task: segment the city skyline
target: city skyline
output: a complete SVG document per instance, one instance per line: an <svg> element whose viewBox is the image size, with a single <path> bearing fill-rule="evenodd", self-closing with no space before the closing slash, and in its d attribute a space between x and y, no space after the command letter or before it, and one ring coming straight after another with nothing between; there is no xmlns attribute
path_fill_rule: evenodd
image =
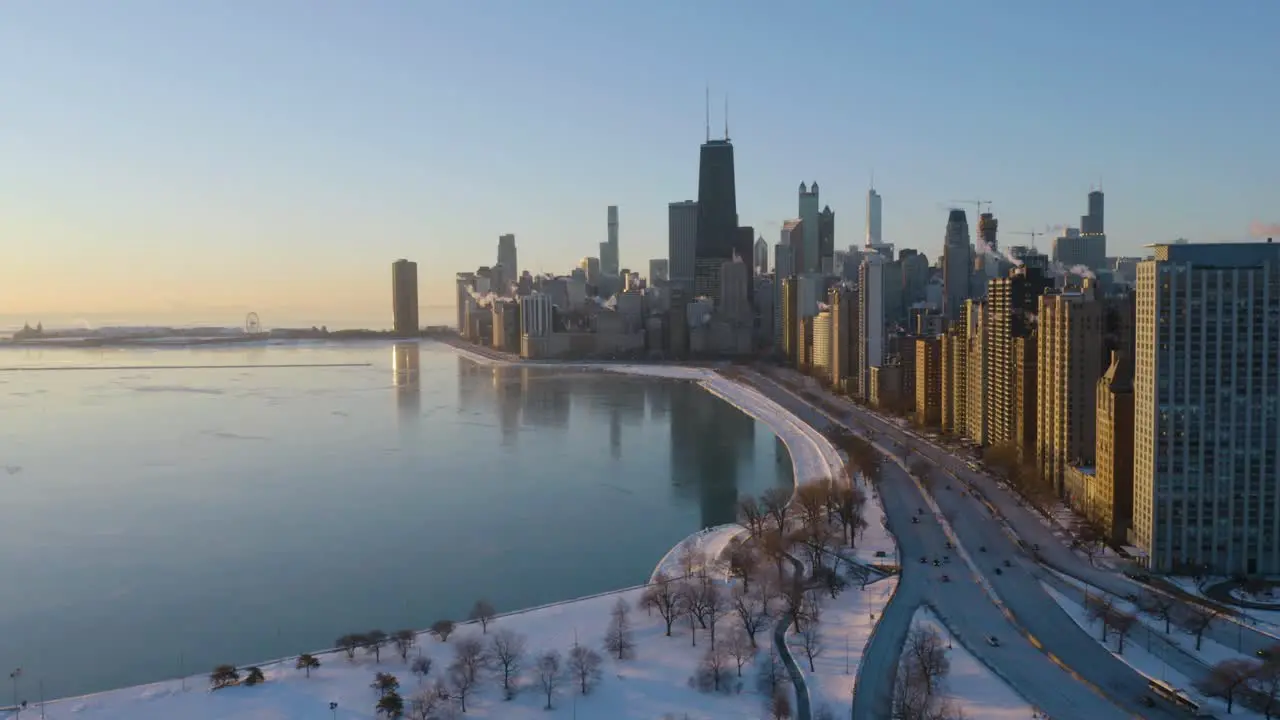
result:
<svg viewBox="0 0 1280 720"><path fill-rule="evenodd" d="M772 31L783 10L740 9L742 23L720 40L656 59L647 49L652 31L692 36L719 12L714 5L687 10L674 3L558 15L510 3L497 26L466 6L307 10L289 2L262 9L232 2L195 13L139 2L60 13L55 3L12 8L0 35L0 58L24 73L4 87L13 109L0 151L7 159L0 186L11 204L0 217L0 233L14 250L0 269L0 314L30 318L99 312L141 321L164 315L203 318L215 311L231 324L250 309L268 317L386 317L386 261L401 256L419 261L422 306L449 305L455 270L490 264L499 234L515 233L526 270L565 272L607 238L601 210L615 204L625 219L619 265L635 269L666 255L667 203L697 195L696 145L704 139L703 89L732 100L740 223L771 239L794 211L796 183L817 180L837 217L836 248L859 243L868 173L884 196L883 241L938 257L946 205L953 197L989 197L1003 231L1077 224L1081 196L1100 180L1111 199L1107 220L1109 255L1139 255L1143 245L1184 236L1203 243L1277 234L1269 209L1280 152L1267 138L1278 109L1255 92L1276 54L1254 9L1175 3L1159 14L1090 2L1063 8L1016 7L983 14L981 3L915 10L815 4L824 63L802 63ZM778 100L808 84L839 86L846 68L876 64L849 96L827 94L797 134L794 111ZM1090 53L1056 54L1028 46L1029 27L1087 38ZM490 39L494 52L454 73L457 45ZM978 23L1007 41L976 47L953 29ZM1056 111L1084 90L1105 113ZM597 46L617 49L598 67L582 68L579 57ZM515 133L497 108L522 107ZM971 109L960 115L927 111L949 103ZM597 112L603 87L616 114ZM233 56L206 51L229 45L242 49ZM658 74L682 79L654 85Z"/></svg>

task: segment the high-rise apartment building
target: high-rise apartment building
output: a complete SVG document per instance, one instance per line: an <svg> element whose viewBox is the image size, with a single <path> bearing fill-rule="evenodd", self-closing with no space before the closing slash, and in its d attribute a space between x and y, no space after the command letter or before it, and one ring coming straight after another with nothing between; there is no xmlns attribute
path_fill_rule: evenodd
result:
<svg viewBox="0 0 1280 720"><path fill-rule="evenodd" d="M696 201L687 200L669 203L668 209L669 223L668 248L669 278L673 285L679 285L687 292L692 292L694 282L698 227L698 205Z"/></svg>
<svg viewBox="0 0 1280 720"><path fill-rule="evenodd" d="M780 242L775 246L774 267L774 288L775 292L774 307L774 318L775 346L780 349L785 347L783 336L785 325L783 318L784 306L782 294L784 290L783 281L788 278L794 278L795 272L793 249L791 235L784 224Z"/></svg>
<svg viewBox="0 0 1280 720"><path fill-rule="evenodd" d="M802 240L797 255L798 264L797 273L821 273L821 256L819 244L819 189L816 181L807 188L805 183L800 182L798 196L798 214L801 221Z"/></svg>
<svg viewBox="0 0 1280 720"><path fill-rule="evenodd" d="M1019 383L1025 384L1025 372L1034 372L1034 359L1029 352L1016 355L1017 340L1031 336L1040 296L1052 287L1052 279L1039 269L1023 266L1012 269L1006 277L994 279L989 283L986 303L989 322L986 341L986 359L989 366L988 401L988 444L995 446L1008 446L1019 451L1031 448L1020 441L1034 439L1019 432L1019 423L1028 421L1028 413L1034 413L1034 407L1019 407L1018 398Z"/></svg>
<svg viewBox="0 0 1280 720"><path fill-rule="evenodd" d="M855 370L855 396L868 401L872 395L871 368L880 366L885 357L886 335L884 308L885 259L880 255L873 253L864 256L859 272L858 299L857 364Z"/></svg>
<svg viewBox="0 0 1280 720"><path fill-rule="evenodd" d="M972 268L972 251L965 210L954 209L950 211L945 233L942 262L943 278L943 316L949 324L959 321L965 300L970 296L970 275Z"/></svg>
<svg viewBox="0 0 1280 720"><path fill-rule="evenodd" d="M399 259L392 264L393 317L394 334L399 337L416 337L420 331L418 316L417 263L404 259Z"/></svg>
<svg viewBox="0 0 1280 720"><path fill-rule="evenodd" d="M768 273L769 261L769 245L761 235L755 242L753 252L753 262L756 276L761 276Z"/></svg>
<svg viewBox="0 0 1280 720"><path fill-rule="evenodd" d="M834 227L835 223L835 213L826 205L818 216L818 239L820 272L825 276L831 276L837 274L835 255ZM817 192L815 183L813 192Z"/></svg>
<svg viewBox="0 0 1280 720"><path fill-rule="evenodd" d="M471 294L476 281L476 274L471 272L460 272L456 274L455 283L456 313L456 327L460 333L465 333L467 326L466 317L469 302L473 302Z"/></svg>
<svg viewBox="0 0 1280 720"><path fill-rule="evenodd" d="M799 321L800 317L797 307L798 288L799 282L798 278L794 276L787 276L782 278L780 284L779 313L780 339L779 346L788 363L794 367L798 362L799 356Z"/></svg>
<svg viewBox="0 0 1280 720"><path fill-rule="evenodd" d="M929 264L926 256L913 249L902 249L899 254L899 262L901 270L901 302L905 308L910 308L918 303L924 303L927 298L927 288L929 280Z"/></svg>
<svg viewBox="0 0 1280 720"><path fill-rule="evenodd" d="M882 198L873 187L868 189L866 208L866 232L865 245L869 250L874 250L883 244L882 239L882 220L881 216L882 208Z"/></svg>
<svg viewBox="0 0 1280 720"><path fill-rule="evenodd" d="M619 222L617 206L607 206L607 240L601 250L601 258L602 272L610 277L618 275L620 267L619 242Z"/></svg>
<svg viewBox="0 0 1280 720"><path fill-rule="evenodd" d="M601 265L600 259L595 257L583 257L579 263L579 268L583 271L586 284L595 288L599 288L602 280Z"/></svg>
<svg viewBox="0 0 1280 720"><path fill-rule="evenodd" d="M942 343L938 337L922 337L915 340L915 405L916 421L927 427L936 427L941 424L942 408Z"/></svg>
<svg viewBox="0 0 1280 720"><path fill-rule="evenodd" d="M1093 486L1086 494L1086 515L1103 527L1112 543L1125 545L1132 516L1133 494L1134 449L1133 358L1125 351L1112 352L1110 365L1097 384L1095 414L1097 421Z"/></svg>
<svg viewBox="0 0 1280 720"><path fill-rule="evenodd" d="M1096 443L1095 428L1097 424L1095 416L1097 383L1103 372L1105 308L1093 282L1086 279L1084 289L1045 293L1039 299L1038 323L1036 335L1038 368L1036 458L1045 480L1050 483L1059 495L1064 495L1064 481L1067 465L1091 465Z"/></svg>
<svg viewBox="0 0 1280 720"><path fill-rule="evenodd" d="M940 338L941 376L940 426L944 433L965 434L967 426L965 407L968 392L967 359L969 355L968 349L967 334L963 325L958 324L947 329Z"/></svg>
<svg viewBox="0 0 1280 720"><path fill-rule="evenodd" d="M1280 573L1280 365L1280 245L1268 242L1231 244L1163 244L1154 246L1154 257L1139 263L1137 274L1136 330L1134 384L1134 496L1132 542L1146 552L1151 568L1161 572L1197 567L1216 575Z"/></svg>
<svg viewBox="0 0 1280 720"><path fill-rule="evenodd" d="M497 253L497 264L501 269L501 276L497 279L495 292L505 295L509 293L509 287L518 281L520 274L515 234L504 234L499 237Z"/></svg>
<svg viewBox="0 0 1280 720"><path fill-rule="evenodd" d="M709 140L701 146L700 157L696 237L696 254L694 266L694 288L697 295L715 299L719 297L719 272L723 262L733 257L739 224L737 211L733 145L727 138L716 140Z"/></svg>
<svg viewBox="0 0 1280 720"><path fill-rule="evenodd" d="M847 392L852 369L856 364L852 356L852 352L855 346L853 341L857 338L857 327L855 294L851 288L839 286L829 290L827 302L831 313L832 359L831 370L831 384L842 392Z"/></svg>
<svg viewBox="0 0 1280 720"><path fill-rule="evenodd" d="M965 304L963 323L966 330L967 355L963 363L966 383L964 406L965 434L973 442L981 446L990 445L990 379L990 354L989 349L990 323L985 301L968 300Z"/></svg>
<svg viewBox="0 0 1280 720"><path fill-rule="evenodd" d="M832 329L832 314L829 309L818 312L812 319L813 329L813 353L812 368L815 375L821 380L828 382L832 381L832 362L833 352Z"/></svg>

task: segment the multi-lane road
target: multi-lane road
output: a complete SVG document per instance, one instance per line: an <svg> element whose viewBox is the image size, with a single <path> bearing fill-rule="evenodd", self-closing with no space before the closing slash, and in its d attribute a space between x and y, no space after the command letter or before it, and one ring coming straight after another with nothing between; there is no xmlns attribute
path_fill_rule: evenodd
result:
<svg viewBox="0 0 1280 720"><path fill-rule="evenodd" d="M915 610L925 603L935 609L957 640L1040 710L1052 718L1174 718L1186 715L1165 706L1143 707L1148 681L1110 653L1079 627L1044 590L1036 573L1041 570L991 516L985 501L964 492L958 478L949 491L944 480L932 493L933 505L898 463L885 462L878 490L902 557L902 575L897 592L886 609L860 667L854 705L855 719L888 717L898 659ZM751 378L762 392L812 426L824 430L833 424L873 430L871 440L887 448L892 443L917 450L919 442L872 415L858 417L854 407L843 417L830 416L771 379L754 373ZM1041 552L1061 546L1050 532L1036 521L1045 532ZM935 506L956 534L949 538L943 523L932 513ZM964 461L942 453L966 472ZM937 567L934 558L951 560ZM950 471L951 461L938 464ZM949 539L959 547L947 549ZM989 644L994 636L1000 645Z"/></svg>

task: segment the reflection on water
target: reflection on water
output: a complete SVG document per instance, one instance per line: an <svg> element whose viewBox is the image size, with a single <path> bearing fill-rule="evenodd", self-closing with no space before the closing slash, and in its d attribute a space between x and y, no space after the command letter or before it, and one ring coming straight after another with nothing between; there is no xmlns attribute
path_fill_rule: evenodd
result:
<svg viewBox="0 0 1280 720"><path fill-rule="evenodd" d="M396 390L396 404L401 422L411 425L418 419L421 413L420 346L416 341L411 343L396 343L393 347L393 384Z"/></svg>
<svg viewBox="0 0 1280 720"><path fill-rule="evenodd" d="M791 482L790 463L767 429L691 383L542 367L477 365L430 341L360 345L303 344L251 349L114 350L110 363L135 366L372 363L362 367L0 373L0 468L8 467L0 511L0 567L13 582L0 582L0 667L24 667L24 677L43 678L48 696L65 696L172 676L180 655L189 669L229 662L243 664L329 646L340 633L372 627L423 627L442 617L460 617L481 596L505 611L641 583L673 543L702 527L732 521L737 495ZM34 363L77 365L95 361L89 352L45 350L37 360L0 349L0 367Z"/></svg>

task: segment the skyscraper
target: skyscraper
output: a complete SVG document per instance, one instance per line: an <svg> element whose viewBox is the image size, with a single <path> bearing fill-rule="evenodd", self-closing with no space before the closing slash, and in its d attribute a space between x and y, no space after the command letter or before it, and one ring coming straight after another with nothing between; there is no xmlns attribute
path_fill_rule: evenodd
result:
<svg viewBox="0 0 1280 720"><path fill-rule="evenodd" d="M857 366L853 371L856 396L864 400L870 400L872 396L871 368L880 366L884 359L886 342L884 305L885 259L876 252L865 255L860 267L857 308Z"/></svg>
<svg viewBox="0 0 1280 720"><path fill-rule="evenodd" d="M1156 244L1153 257L1138 264L1134 388L1134 450L1132 543L1146 551L1152 569L1165 572L1194 567L1215 575L1280 574L1280 380L1280 244L1265 242L1229 244Z"/></svg>
<svg viewBox="0 0 1280 720"><path fill-rule="evenodd" d="M601 245L601 270L603 274L611 277L619 275L618 206L607 206L607 241Z"/></svg>
<svg viewBox="0 0 1280 720"><path fill-rule="evenodd" d="M769 246L761 235L755 242L753 253L753 262L757 276L767 274L768 270L769 256Z"/></svg>
<svg viewBox="0 0 1280 720"><path fill-rule="evenodd" d="M1093 190L1088 195L1088 213L1081 217L1080 230L1086 234L1105 234L1104 217L1104 193L1100 190Z"/></svg>
<svg viewBox="0 0 1280 720"><path fill-rule="evenodd" d="M821 257L819 245L819 190L816 181L808 188L802 181L799 186L798 199L798 214L802 224L802 240L797 255L798 261L796 272L802 274L821 272Z"/></svg>
<svg viewBox="0 0 1280 720"><path fill-rule="evenodd" d="M695 294L702 296L717 297L719 293L719 273L723 262L732 258L738 226L733 146L727 138L707 141L701 146L700 157L694 273Z"/></svg>
<svg viewBox="0 0 1280 720"><path fill-rule="evenodd" d="M1067 464L1091 465L1096 443L1095 418L1097 382L1104 372L1104 306L1091 281L1087 280L1084 289L1047 293L1040 298L1037 331L1037 385L1038 389L1036 455L1044 478L1062 495Z"/></svg>
<svg viewBox="0 0 1280 720"><path fill-rule="evenodd" d="M393 326L395 335L399 337L416 337L419 333L418 315L417 268L416 263L405 259L399 259L393 263L392 271L393 299Z"/></svg>
<svg viewBox="0 0 1280 720"><path fill-rule="evenodd" d="M835 213L826 205L818 216L818 237L820 270L824 275L829 276L837 274L834 245Z"/></svg>
<svg viewBox="0 0 1280 720"><path fill-rule="evenodd" d="M1007 445L1020 452L1032 449L1035 433L1023 433L1024 422L1034 421L1034 389L1027 399L1031 407L1019 407L1018 394L1020 386L1025 387L1025 373L1031 372L1034 380L1035 353L1019 356L1017 349L1021 340L1031 337L1040 296L1052 286L1052 280L1038 268L1025 266L1015 268L1007 276L990 281L987 297L987 319L989 323L984 350L989 372L987 387L989 444L993 446Z"/></svg>
<svg viewBox="0 0 1280 720"><path fill-rule="evenodd" d="M650 285L665 282L669 279L669 259L661 258L659 259L651 259L649 262L649 269L648 280Z"/></svg>
<svg viewBox="0 0 1280 720"><path fill-rule="evenodd" d="M970 287L970 274L972 266L972 251L965 210L951 209L945 231L942 263L944 296L942 309L944 317L948 323L957 322L960 318L964 301L969 297Z"/></svg>
<svg viewBox="0 0 1280 720"><path fill-rule="evenodd" d="M515 234L504 234L499 237L497 256L497 263L501 268L501 277L497 279L495 291L503 295L507 294L509 286L518 281L520 274Z"/></svg>
<svg viewBox="0 0 1280 720"><path fill-rule="evenodd" d="M669 277L673 285L678 285L688 292L693 290L698 232L698 202L691 200L669 203L669 234L668 241Z"/></svg>
<svg viewBox="0 0 1280 720"><path fill-rule="evenodd" d="M1067 228L1062 235L1054 239L1051 250L1053 263L1061 265L1066 270L1078 269L1082 266L1093 272L1107 267L1106 252L1106 236L1102 234L1086 234L1075 228Z"/></svg>
<svg viewBox="0 0 1280 720"><path fill-rule="evenodd" d="M780 234L780 242L775 246L774 267L775 280L774 285L775 296L774 303L774 323L775 347L785 348L784 335L787 326L784 320L784 294L789 286L793 296L788 307L794 307L796 287L794 283L790 286L784 285L784 280L795 277L795 268L792 242L799 241L799 233L794 231L800 221L789 221L797 224L789 230L786 224Z"/></svg>
<svg viewBox="0 0 1280 720"><path fill-rule="evenodd" d="M868 189L866 216L866 239L865 243L868 248L876 248L882 244L881 221L881 197L873 187Z"/></svg>

